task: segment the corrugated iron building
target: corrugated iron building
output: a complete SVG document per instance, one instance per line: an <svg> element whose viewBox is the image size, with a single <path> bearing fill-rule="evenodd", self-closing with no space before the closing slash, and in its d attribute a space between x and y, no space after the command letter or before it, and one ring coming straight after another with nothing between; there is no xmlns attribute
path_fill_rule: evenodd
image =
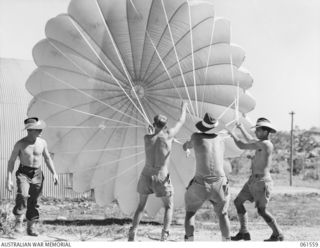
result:
<svg viewBox="0 0 320 248"><path fill-rule="evenodd" d="M32 97L25 88L25 82L29 76L36 67L32 61L14 59L0 58L0 199L9 198L13 199L15 193L9 193L6 189L5 185L6 181L7 165L11 152L16 141L17 141L26 135L26 131L23 130L24 126L23 121L27 116L27 111L28 105ZM73 198L91 195L89 193L83 194L76 193L69 187L72 183L70 175L66 174L59 174L60 184L57 186L53 186L52 175L43 162L42 167L45 179L43 193L44 196L60 198ZM17 161L16 164L15 169L17 169L19 161Z"/></svg>

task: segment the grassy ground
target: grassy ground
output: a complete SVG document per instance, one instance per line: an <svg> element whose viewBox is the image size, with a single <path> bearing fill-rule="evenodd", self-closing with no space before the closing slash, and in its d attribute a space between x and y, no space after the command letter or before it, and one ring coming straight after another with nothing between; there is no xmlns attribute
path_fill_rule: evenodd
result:
<svg viewBox="0 0 320 248"><path fill-rule="evenodd" d="M42 217L37 227L41 237L33 238L26 236L16 236L12 235L13 217L11 213L13 202L4 201L0 204L2 210L1 214L3 229L0 233L0 240L14 239L19 240L57 240L80 241L100 241L104 240L111 241L125 241L128 229L131 223L131 216L127 216L121 213L115 203L105 211L90 199L80 199L76 200L64 199L64 201L56 199L49 199L42 197L40 204L41 215ZM284 231L286 240L320 240L320 213L319 209L320 203L320 185L319 180L315 181L314 180L306 181L298 177L294 177L294 185L300 185L315 188L314 192L311 191L303 193L293 192L287 193L286 188L279 193L274 194L269 205L269 210L273 214ZM196 232L195 239L201 241L220 240L220 233L216 217L210 204L205 204L196 217ZM271 231L256 211L254 204L246 203L246 207L249 215L249 227L253 240L262 240L270 236ZM161 210L158 215L152 219L147 216L144 217L139 229L138 236L138 240L143 241L151 241L158 238L161 232L162 214ZM183 225L185 212L184 209L175 209L174 214L170 238L173 241L183 241L184 229ZM239 175L230 175L231 186L233 187L233 193L238 191L248 176L245 172ZM230 203L229 213L232 234L236 233L238 228L238 222L236 212L232 202ZM277 174L272 176L275 180L275 186L285 186L289 184L289 177L284 174ZM237 195L232 193L232 200Z"/></svg>

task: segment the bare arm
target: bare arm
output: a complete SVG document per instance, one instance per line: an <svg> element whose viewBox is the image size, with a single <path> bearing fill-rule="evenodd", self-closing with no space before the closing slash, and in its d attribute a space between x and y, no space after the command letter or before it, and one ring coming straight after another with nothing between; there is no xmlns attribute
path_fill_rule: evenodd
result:
<svg viewBox="0 0 320 248"><path fill-rule="evenodd" d="M229 131L229 133L235 142L235 143L239 149L246 150L256 150L260 148L261 146L260 142L256 142L248 143L242 142L236 135L233 131Z"/></svg>
<svg viewBox="0 0 320 248"><path fill-rule="evenodd" d="M187 103L182 103L181 114L181 115L178 122L176 124L173 128L169 129L169 135L172 137L174 137L179 131L183 125L186 119L186 113L187 107Z"/></svg>
<svg viewBox="0 0 320 248"><path fill-rule="evenodd" d="M241 123L239 123L235 126L237 126L237 128L239 128L242 134L248 143L249 142L253 142L257 140L253 138L246 130Z"/></svg>
<svg viewBox="0 0 320 248"><path fill-rule="evenodd" d="M55 170L55 168L52 160L48 150L46 141L44 141L44 147L43 154L44 160L47 166L47 167L49 170L53 175L54 184L57 185L58 183L58 176Z"/></svg>
<svg viewBox="0 0 320 248"><path fill-rule="evenodd" d="M9 160L8 162L7 173L7 181L6 186L7 190L11 192L13 188L12 175L12 173L14 169L15 162L18 156L19 156L20 148L19 142L17 142L14 147Z"/></svg>

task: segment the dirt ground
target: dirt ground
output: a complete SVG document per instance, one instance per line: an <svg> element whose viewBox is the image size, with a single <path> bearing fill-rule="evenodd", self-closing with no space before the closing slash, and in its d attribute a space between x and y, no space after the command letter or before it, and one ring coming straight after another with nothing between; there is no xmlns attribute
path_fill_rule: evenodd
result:
<svg viewBox="0 0 320 248"><path fill-rule="evenodd" d="M110 216L105 216L104 210L91 201L86 200L72 201L62 201L54 199L42 199L41 204L41 216L43 216L37 227L41 235L37 237L32 237L25 235L0 234L0 241L112 241L127 241L127 232L131 223L131 217L120 214L116 205L112 206L108 210ZM269 210L274 215L284 232L286 241L309 241L320 240L320 189L307 187L296 187L280 186L274 188L273 195L269 205ZM207 204L199 212L196 217L196 226L195 241L220 241L221 237L217 221L211 205ZM249 203L245 205L247 209L249 217L249 228L251 235L252 241L261 241L267 238L271 235L271 230L263 221L261 217L257 214L253 204ZM160 212L154 220L145 216L139 227L137 241L158 241L160 236L162 213ZM183 222L185 213L183 209L175 209L169 241L183 241L184 231ZM238 231L238 222L236 213L234 207L231 202L229 213L231 225L231 233L234 234ZM232 197L239 192L240 188L234 186L231 190Z"/></svg>

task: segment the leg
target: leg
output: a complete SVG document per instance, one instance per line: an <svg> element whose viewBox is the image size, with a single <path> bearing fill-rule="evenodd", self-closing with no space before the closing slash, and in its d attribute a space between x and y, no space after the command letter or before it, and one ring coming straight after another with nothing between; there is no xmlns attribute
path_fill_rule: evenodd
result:
<svg viewBox="0 0 320 248"><path fill-rule="evenodd" d="M15 205L13 209L13 214L16 216L22 216L26 212L28 197L29 199L29 190L30 186L28 180L26 176L20 173L17 176L17 192L16 196Z"/></svg>
<svg viewBox="0 0 320 248"><path fill-rule="evenodd" d="M32 180L30 184L29 193L30 196L28 200L27 211L26 215L27 223L27 234L31 236L38 236L38 234L34 229L34 224L39 218L38 203L38 199L42 191L43 185L43 175L42 171L39 170Z"/></svg>
<svg viewBox="0 0 320 248"><path fill-rule="evenodd" d="M273 239L269 241L282 241L283 239L282 231L280 229L277 223L276 222L275 218L271 215L271 213L266 210L266 207L258 207L257 206L259 215L263 218L272 230L273 232L270 239Z"/></svg>
<svg viewBox="0 0 320 248"><path fill-rule="evenodd" d="M135 237L136 230L141 220L143 212L145 208L147 202L148 196L149 195L141 194L139 196L139 203L133 218L132 225L129 231L129 236L128 241L134 241L134 237Z"/></svg>
<svg viewBox="0 0 320 248"><path fill-rule="evenodd" d="M163 200L165 210L163 224L164 225L163 228L164 231L169 231L170 225L171 225L173 210L173 197L172 195L167 197L162 197L162 202Z"/></svg>
<svg viewBox="0 0 320 248"><path fill-rule="evenodd" d="M28 221L34 221L39 219L39 212L37 208L38 208L38 200L40 195L42 191L43 185L43 175L41 171L40 171L32 180L30 184L29 191L29 196L30 196L27 201L27 205L26 218Z"/></svg>
<svg viewBox="0 0 320 248"><path fill-rule="evenodd" d="M221 180L221 182L219 183L214 183L212 184L214 191L212 191L212 196L210 202L213 204L214 210L217 216L218 216L220 229L222 236L222 241L228 241L231 239L230 236L230 223L228 215L228 211L230 199L229 188L228 181Z"/></svg>
<svg viewBox="0 0 320 248"><path fill-rule="evenodd" d="M195 215L198 209L200 209L202 205L207 198L207 192L204 186L197 183L196 184L195 179L188 188L185 194L185 206L186 210L185 223L185 238L184 236L185 241L192 241L194 240L195 220Z"/></svg>
<svg viewBox="0 0 320 248"><path fill-rule="evenodd" d="M219 215L219 224L223 239L223 240L228 241L226 240L230 240L230 223L229 218L227 213L223 213Z"/></svg>
<svg viewBox="0 0 320 248"><path fill-rule="evenodd" d="M185 241L193 241L194 233L195 220L195 216L196 212L194 211L188 211L186 212L185 221Z"/></svg>
<svg viewBox="0 0 320 248"><path fill-rule="evenodd" d="M244 202L241 198L237 197L234 201L234 202L237 212L239 219L240 224L240 228L239 232L242 233L248 233L247 227L248 221L248 216L245 208L243 204L244 204Z"/></svg>
<svg viewBox="0 0 320 248"><path fill-rule="evenodd" d="M14 228L16 233L22 233L23 231L23 221L24 215L26 211L28 198L29 198L29 188L30 186L27 177L18 171L16 175L17 188L17 192L16 196L15 205L13 209L13 213L15 216L15 226Z"/></svg>
<svg viewBox="0 0 320 248"><path fill-rule="evenodd" d="M236 207L239 220L240 224L240 229L238 233L234 236L231 237L231 240L235 241L244 240L251 240L250 233L249 233L247 228L248 222L248 216L245 208L243 204L246 201L242 200L239 196L234 200L235 207Z"/></svg>

